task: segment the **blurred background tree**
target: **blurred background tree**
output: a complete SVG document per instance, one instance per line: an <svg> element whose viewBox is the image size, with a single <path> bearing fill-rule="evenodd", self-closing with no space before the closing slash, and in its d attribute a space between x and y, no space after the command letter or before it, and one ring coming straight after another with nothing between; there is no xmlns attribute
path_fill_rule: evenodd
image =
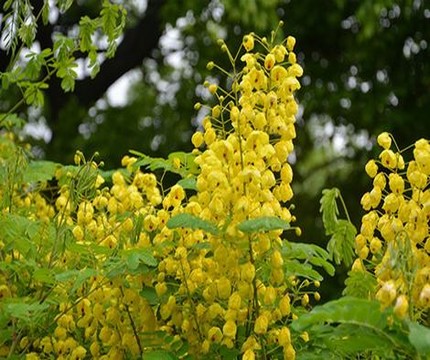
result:
<svg viewBox="0 0 430 360"><path fill-rule="evenodd" d="M98 151L107 168L118 167L120 159L130 148L155 156L165 156L171 151L190 150L190 137L203 116L193 109L194 102L209 98L201 84L208 78L217 81L206 69L207 62L213 60L228 67L215 42L222 37L232 49L239 46L243 35L252 31L268 35L281 19L285 21L284 32L297 38L297 56L305 71L298 97L301 105L298 121L298 138L296 142L295 170L296 214L303 229L303 240L321 244L326 243L318 213L322 187L340 187L356 225L361 214L359 199L370 184L363 171L366 159L373 155L374 137L381 131L393 132L401 148L430 133L430 122L427 118L430 113L430 3L423 0L242 0L180 1L146 0L117 0L127 11L126 29L118 41L116 55L109 59L101 49L97 55L101 62L99 74L92 80L87 70L88 54L76 52L78 75L73 92L63 93L58 77L48 78L49 87L44 93L44 108L37 109L23 105L18 109L27 122L25 133L30 135L38 156L68 164L77 148L88 154ZM37 29L32 46L37 51L52 47L54 34L73 35L79 30L82 16L95 17L100 13L103 2L98 0L62 1L50 1L49 19L47 23L36 17ZM0 72L5 73L16 58L16 53L7 46L7 11L3 11L0 59ZM10 87L0 93L0 112L8 112L22 95L18 89ZM2 0L0 10L25 1L36 15L44 2L36 0ZM327 291L326 298L335 297L342 290L342 272ZM59 9L62 3L72 4L66 12ZM100 36L99 44L107 40Z"/></svg>

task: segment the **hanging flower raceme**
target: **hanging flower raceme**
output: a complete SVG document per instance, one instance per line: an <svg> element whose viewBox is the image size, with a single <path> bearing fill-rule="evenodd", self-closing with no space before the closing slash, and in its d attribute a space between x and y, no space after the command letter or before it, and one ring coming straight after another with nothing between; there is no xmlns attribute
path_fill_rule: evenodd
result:
<svg viewBox="0 0 430 360"><path fill-rule="evenodd" d="M373 189L362 197L361 204L367 213L363 216L361 230L356 239L356 251L359 257L357 261L367 263L371 271L376 277L378 284L375 295L384 307L394 306L394 312L401 317L409 316L415 320L419 319L423 311L428 311L430 304L430 241L429 230L430 208L430 191L428 187L430 180L430 144L428 140L422 139L414 143L411 160L405 161L408 148L400 152L391 135L385 132L378 136L377 142L383 149L379 156L379 160L370 160L366 165L366 172L373 180ZM355 269L362 269L362 266L356 264Z"/></svg>
<svg viewBox="0 0 430 360"><path fill-rule="evenodd" d="M281 345L286 359L294 358L295 351L289 338L283 335L289 331L284 322L291 316L289 288L290 280L285 278L281 250L281 230L251 233L240 228L245 221L261 218L278 218L288 224L295 220L286 206L293 196L291 185L293 174L287 159L294 149L295 119L298 107L293 93L301 87L297 79L302 75L302 68L297 64L293 50L295 39L290 37L278 44L273 33L271 41L250 33L243 38L244 55L241 48L234 56L222 40L219 45L229 58L233 69L230 73L212 62L207 65L209 69L216 68L228 76L227 88L207 82L208 91L216 97L218 103L206 110L207 114L202 123L203 131L197 131L192 138L196 163L201 171L196 180L197 193L190 198L183 212L195 215L215 226L213 231L176 230L178 246L160 262L159 270L180 286L174 296L176 306L169 306L170 298L166 297L161 309L168 331L185 336L195 354L207 353L222 347L232 348L239 345L245 359L249 359ZM164 276L158 287L167 280ZM200 109L202 105L197 103L196 108Z"/></svg>

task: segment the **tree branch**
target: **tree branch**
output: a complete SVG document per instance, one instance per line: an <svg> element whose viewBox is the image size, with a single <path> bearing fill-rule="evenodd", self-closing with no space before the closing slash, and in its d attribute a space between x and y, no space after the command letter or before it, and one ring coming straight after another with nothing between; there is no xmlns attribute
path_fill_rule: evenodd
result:
<svg viewBox="0 0 430 360"><path fill-rule="evenodd" d="M157 48L159 40L162 34L160 14L160 9L165 0L153 0L148 2L148 7L145 14L135 27L127 30L124 35L124 37L118 48L114 58L105 60L101 66L100 72L95 79L87 78L76 82L75 91L75 95L79 103L83 106L87 107L96 102L116 80L133 68L140 66L145 58L151 56L152 51Z"/></svg>

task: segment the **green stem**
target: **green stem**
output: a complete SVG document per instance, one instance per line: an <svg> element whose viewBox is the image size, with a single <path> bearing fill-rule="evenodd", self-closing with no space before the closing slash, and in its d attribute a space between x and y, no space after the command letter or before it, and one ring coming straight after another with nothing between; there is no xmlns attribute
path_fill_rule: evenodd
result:
<svg viewBox="0 0 430 360"><path fill-rule="evenodd" d="M128 305L124 303L126 311L129 318L133 333L134 336L138 345L140 358L143 358L143 350L138 333L137 328L134 321L132 316ZM122 287L120 287L121 294L124 298L124 292Z"/></svg>
<svg viewBox="0 0 430 360"><path fill-rule="evenodd" d="M338 197L342 205L344 211L347 218L348 222L352 223L347 209L346 205L342 196L339 190L338 195Z"/></svg>

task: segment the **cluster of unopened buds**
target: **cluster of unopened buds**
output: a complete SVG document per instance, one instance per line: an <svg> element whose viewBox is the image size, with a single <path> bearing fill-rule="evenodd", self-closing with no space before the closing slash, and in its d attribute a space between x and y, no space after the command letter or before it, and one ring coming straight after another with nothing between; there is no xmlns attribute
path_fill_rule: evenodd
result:
<svg viewBox="0 0 430 360"><path fill-rule="evenodd" d="M378 284L375 295L384 307L393 306L395 314L402 318L407 317L419 320L423 312L428 311L430 306L430 235L429 230L430 208L430 142L425 139L420 139L412 146L402 151L399 150L391 135L385 132L378 136L377 141L382 150L378 160L370 160L364 169L373 180L373 189L362 196L361 203L366 213L363 217L360 232L356 238L356 251L359 257L353 267L359 271L364 263L376 277Z"/></svg>

